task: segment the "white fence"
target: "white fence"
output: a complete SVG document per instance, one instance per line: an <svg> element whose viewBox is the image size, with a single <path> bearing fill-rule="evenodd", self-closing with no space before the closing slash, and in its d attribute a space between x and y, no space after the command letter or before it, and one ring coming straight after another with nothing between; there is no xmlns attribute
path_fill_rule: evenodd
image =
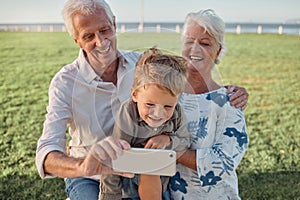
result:
<svg viewBox="0 0 300 200"><path fill-rule="evenodd" d="M254 33L261 34L266 33L281 34L285 34L300 35L300 24L252 24L240 23L242 24L234 23L227 23L226 26L226 33L234 33L238 34L247 33ZM154 32L158 33L165 32L172 32L181 33L183 24L181 23L175 24L177 23L146 23L142 25L135 23L120 23L117 27L117 31L122 33L127 32ZM66 28L65 28L64 24L0 24L0 31L12 31L35 32L66 32Z"/></svg>
<svg viewBox="0 0 300 200"><path fill-rule="evenodd" d="M33 32L66 32L66 29L64 25L62 24L0 24L0 31L14 31Z"/></svg>

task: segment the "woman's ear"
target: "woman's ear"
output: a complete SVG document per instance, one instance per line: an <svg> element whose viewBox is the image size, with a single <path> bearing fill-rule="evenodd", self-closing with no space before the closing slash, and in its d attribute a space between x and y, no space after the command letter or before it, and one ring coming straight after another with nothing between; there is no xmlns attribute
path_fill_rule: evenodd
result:
<svg viewBox="0 0 300 200"><path fill-rule="evenodd" d="M116 23L116 17L114 15L113 20L113 25L116 31L117 28Z"/></svg>
<svg viewBox="0 0 300 200"><path fill-rule="evenodd" d="M218 58L220 53L222 49L222 48L221 44L217 52L216 58L214 62L215 64L219 64L220 62L219 58Z"/></svg>
<svg viewBox="0 0 300 200"><path fill-rule="evenodd" d="M217 57L218 57L222 49L222 45L221 44L217 52Z"/></svg>

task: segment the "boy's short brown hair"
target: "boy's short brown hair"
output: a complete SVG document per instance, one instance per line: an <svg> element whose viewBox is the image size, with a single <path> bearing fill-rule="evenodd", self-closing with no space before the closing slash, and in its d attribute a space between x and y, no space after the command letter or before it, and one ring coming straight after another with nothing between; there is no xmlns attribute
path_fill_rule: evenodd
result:
<svg viewBox="0 0 300 200"><path fill-rule="evenodd" d="M143 53L137 62L134 77L134 82L131 90L136 90L141 87L145 87L148 84L155 84L164 89L167 89L171 94L175 96L179 96L183 91L185 87L187 76L188 74L186 69L187 61L183 57L169 54L165 54L156 48L153 47Z"/></svg>

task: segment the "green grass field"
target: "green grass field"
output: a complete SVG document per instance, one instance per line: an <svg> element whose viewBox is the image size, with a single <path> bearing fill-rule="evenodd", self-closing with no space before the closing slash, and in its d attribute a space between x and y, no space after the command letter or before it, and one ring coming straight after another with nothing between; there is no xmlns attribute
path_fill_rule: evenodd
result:
<svg viewBox="0 0 300 200"><path fill-rule="evenodd" d="M272 199L300 199L300 98L300 36L283 35L227 34L226 38L228 46L228 51L218 68L223 84L236 84L246 87L250 95L249 101L245 113L250 141L249 148L238 169L240 194L243 199L251 200ZM51 79L58 70L64 65L71 62L77 57L78 49L67 33L38 33L0 32L0 155L0 199L66 199L63 180L58 178L43 180L38 176L35 166L35 155L36 143L42 132L48 98L47 91ZM156 45L166 51L180 54L180 35L173 33L151 33L145 34L133 33L127 34L118 34L118 43L120 49L141 50Z"/></svg>

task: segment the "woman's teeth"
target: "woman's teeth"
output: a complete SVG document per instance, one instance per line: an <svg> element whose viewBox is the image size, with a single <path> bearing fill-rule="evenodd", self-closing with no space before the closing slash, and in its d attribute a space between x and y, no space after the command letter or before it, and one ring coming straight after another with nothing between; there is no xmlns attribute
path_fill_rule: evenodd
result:
<svg viewBox="0 0 300 200"><path fill-rule="evenodd" d="M204 59L201 57L193 56L189 56L189 59L191 60L200 61Z"/></svg>

